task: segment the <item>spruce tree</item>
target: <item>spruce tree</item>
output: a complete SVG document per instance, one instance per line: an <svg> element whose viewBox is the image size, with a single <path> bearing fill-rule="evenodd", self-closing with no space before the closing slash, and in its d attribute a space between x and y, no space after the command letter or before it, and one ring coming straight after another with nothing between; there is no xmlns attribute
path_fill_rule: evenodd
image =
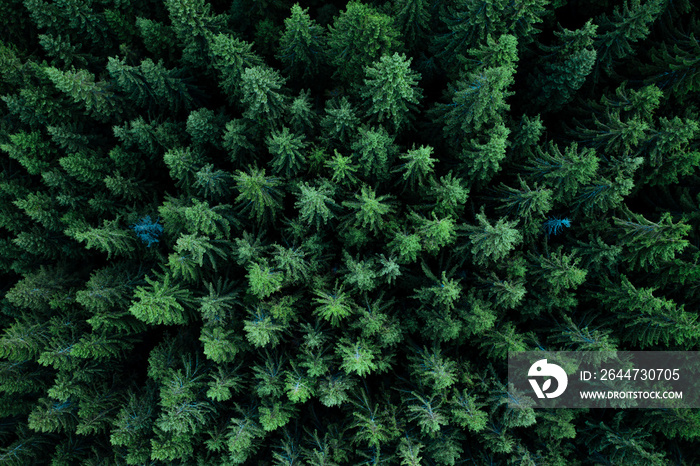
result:
<svg viewBox="0 0 700 466"><path fill-rule="evenodd" d="M346 9L340 13L329 27L328 46L330 63L336 67L336 77L348 83L357 83L363 74L364 68L385 54L390 54L400 48L399 33L395 28L391 17L378 11L371 6L355 1L351 1L346 5Z"/></svg>

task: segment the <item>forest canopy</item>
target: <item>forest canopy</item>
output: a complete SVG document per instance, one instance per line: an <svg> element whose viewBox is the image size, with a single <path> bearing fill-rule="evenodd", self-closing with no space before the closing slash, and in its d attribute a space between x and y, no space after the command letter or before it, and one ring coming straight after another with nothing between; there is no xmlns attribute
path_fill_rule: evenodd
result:
<svg viewBox="0 0 700 466"><path fill-rule="evenodd" d="M506 382L509 351L700 350L700 255L700 26L697 6L689 0L395 0L391 1L175 0L0 0L0 464L15 465L423 465L691 465L697 460L700 413L693 409L535 409Z"/></svg>

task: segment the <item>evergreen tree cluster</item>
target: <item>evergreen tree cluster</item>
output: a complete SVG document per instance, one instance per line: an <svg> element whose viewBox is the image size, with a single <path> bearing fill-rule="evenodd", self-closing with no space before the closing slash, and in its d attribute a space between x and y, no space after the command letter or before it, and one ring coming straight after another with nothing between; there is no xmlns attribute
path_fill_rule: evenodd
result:
<svg viewBox="0 0 700 466"><path fill-rule="evenodd" d="M696 465L700 420L699 410L566 409L536 410L507 384L507 352L530 350L700 350L700 17L691 0L365 0L361 1L205 0L0 0L0 465L104 465L459 465Z"/></svg>

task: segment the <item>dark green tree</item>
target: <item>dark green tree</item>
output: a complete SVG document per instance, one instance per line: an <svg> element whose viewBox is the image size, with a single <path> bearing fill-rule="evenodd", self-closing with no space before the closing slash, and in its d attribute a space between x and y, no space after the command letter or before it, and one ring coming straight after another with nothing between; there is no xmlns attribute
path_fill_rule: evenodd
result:
<svg viewBox="0 0 700 466"><path fill-rule="evenodd" d="M367 113L370 118L381 123L385 120L389 122L393 130L397 131L404 126L411 118L410 112L415 109L422 95L417 85L421 75L410 70L411 59L402 54L395 53L391 56L383 55L378 61L365 68L366 78L361 94L367 104Z"/></svg>
<svg viewBox="0 0 700 466"><path fill-rule="evenodd" d="M287 70L293 75L303 78L316 75L325 63L326 59L326 44L327 40L325 30L311 18L307 9L302 9L297 2L291 9L291 16L285 20L285 30L280 39L280 45L277 56L285 65Z"/></svg>
<svg viewBox="0 0 700 466"><path fill-rule="evenodd" d="M546 54L539 62L535 72L530 77L529 84L537 102L545 111L558 110L571 101L593 69L596 59L596 51L593 46L598 26L589 21L581 28L573 31L566 29L555 32L558 40L556 44L551 46L540 45L541 50Z"/></svg>
<svg viewBox="0 0 700 466"><path fill-rule="evenodd" d="M346 9L340 13L329 27L328 47L329 61L336 69L335 76L347 83L359 83L364 73L364 68L377 60L383 55L390 55L400 47L399 34L395 28L391 17L378 11L372 7L357 1L351 1L346 5Z"/></svg>

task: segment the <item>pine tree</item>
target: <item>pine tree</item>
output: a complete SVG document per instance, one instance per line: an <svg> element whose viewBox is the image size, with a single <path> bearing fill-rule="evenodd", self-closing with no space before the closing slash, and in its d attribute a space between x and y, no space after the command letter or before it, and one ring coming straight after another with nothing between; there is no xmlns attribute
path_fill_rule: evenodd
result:
<svg viewBox="0 0 700 466"><path fill-rule="evenodd" d="M253 131L252 125L248 120L240 119L235 119L228 122L225 126L225 130L222 139L222 146L227 152L230 159L238 165L239 159L247 159L250 155L254 156L257 150L256 146L250 141L250 136Z"/></svg>
<svg viewBox="0 0 700 466"><path fill-rule="evenodd" d="M168 265L170 270L175 278L182 278L187 281L196 282L199 278L205 265L216 271L217 265L217 259L223 259L227 258L227 253L222 248L221 241L214 240L194 234L188 235L182 234L178 239L173 252L168 258L169 260Z"/></svg>
<svg viewBox="0 0 700 466"><path fill-rule="evenodd" d="M434 255L444 247L453 244L457 237L457 226L455 220L449 216L438 218L433 212L432 220L414 214L412 217L415 222L415 231L421 241L421 249Z"/></svg>
<svg viewBox="0 0 700 466"><path fill-rule="evenodd" d="M597 51L598 66L607 72L611 71L616 61L628 57L634 50L633 44L647 37L650 31L649 25L655 21L663 11L665 0L648 0L642 4L640 0L631 0L624 3L622 8L616 7L612 15L600 18L600 30L596 39L595 44Z"/></svg>
<svg viewBox="0 0 700 466"><path fill-rule="evenodd" d="M326 180L321 180L318 185L314 185L304 182L299 184L299 190L298 199L294 206L299 210L299 216L300 220L310 226L314 226L319 229L336 216L332 208L338 209L338 206L333 199L334 190L333 185Z"/></svg>
<svg viewBox="0 0 700 466"><path fill-rule="evenodd" d="M186 64L196 67L205 68L207 64L206 58L209 53L209 40L215 35L224 31L228 17L224 15L216 15L211 13L211 5L204 0L166 0L165 5L171 22L172 28L182 49L182 59Z"/></svg>
<svg viewBox="0 0 700 466"><path fill-rule="evenodd" d="M140 35L147 50L156 57L167 58L172 57L172 44L176 42L175 32L171 26L167 25L162 22L147 18L136 16L134 24Z"/></svg>
<svg viewBox="0 0 700 466"><path fill-rule="evenodd" d="M384 407L377 403L373 403L366 391L362 390L359 397L353 403L355 409L353 412L354 421L351 426L355 431L355 440L357 443L361 442L377 449L381 448L382 444L396 438L399 434L394 416L389 407Z"/></svg>
<svg viewBox="0 0 700 466"><path fill-rule="evenodd" d="M523 231L529 234L533 234L538 230L537 220L542 218L552 207L552 189L541 188L535 183L531 189L522 178L518 177L520 188L513 188L502 183L497 191L497 198L500 203L498 209L516 218L520 219L523 225Z"/></svg>
<svg viewBox="0 0 700 466"><path fill-rule="evenodd" d="M652 222L638 214L634 214L630 212L627 220L614 217L615 225L619 228L618 237L619 244L628 251L627 259L633 268L646 269L650 266L656 265L663 261L668 261L674 258L676 252L682 251L689 243L682 238L689 232L691 227L681 222L673 223L669 212L665 212L657 222Z"/></svg>
<svg viewBox="0 0 700 466"><path fill-rule="evenodd" d="M447 28L448 32L434 36L434 42L433 46L445 69L452 71L457 64L457 56L465 56L471 45L484 43L489 35L493 37L505 33L507 28L504 16L504 12L506 4L505 0L489 1L480 0L476 1L460 1L448 6L441 11L440 18Z"/></svg>
<svg viewBox="0 0 700 466"><path fill-rule="evenodd" d="M262 66L253 66L245 69L241 78L242 102L246 108L244 117L263 122L272 127L276 127L287 107L287 98L282 87L285 83L285 79L276 71L268 67Z"/></svg>
<svg viewBox="0 0 700 466"><path fill-rule="evenodd" d="M598 452L603 460L626 466L641 463L652 465L659 465L667 464L664 452L657 452L653 444L648 439L650 433L638 428L629 428L624 425L621 418L618 414L614 419L613 428L602 422L595 424L587 421L588 430L586 436L586 442L592 452Z"/></svg>
<svg viewBox="0 0 700 466"><path fill-rule="evenodd" d="M563 154L557 145L550 143L547 151L538 148L537 155L526 169L530 173L533 180L537 182L544 182L551 185L553 193L553 198L558 200L565 205L576 197L582 187L594 180L598 168L599 160L594 150L584 148L579 151L578 145L574 143L567 147Z"/></svg>
<svg viewBox="0 0 700 466"><path fill-rule="evenodd" d="M329 321L334 326L338 326L342 320L353 313L352 301L350 297L343 291L343 287L336 285L335 289L331 292L325 291L315 291L316 298L313 300L319 306L315 308L314 313L318 315L325 320Z"/></svg>
<svg viewBox="0 0 700 466"><path fill-rule="evenodd" d="M347 273L345 277L345 282L360 291L370 291L376 288L378 284L376 280L378 273L374 266L374 262L372 259L366 260L357 260L352 258L349 254L345 253L344 261L347 269Z"/></svg>
<svg viewBox="0 0 700 466"><path fill-rule="evenodd" d="M194 303L191 293L188 289L182 287L177 283L173 283L173 278L168 274L164 274L161 279L146 277L147 287L141 286L137 287L134 297L139 301L132 302L129 311L137 318L147 323L172 325L185 323L190 319L189 310Z"/></svg>
<svg viewBox="0 0 700 466"><path fill-rule="evenodd" d="M607 293L595 293L610 312L609 320L618 322L625 329L624 338L644 348L663 342L667 345L672 344L682 346L686 345L696 337L698 331L697 316L685 311L683 305L678 306L671 300L653 296L654 288L637 288L629 281L625 275L621 275L621 281L619 285L605 280Z"/></svg>
<svg viewBox="0 0 700 466"><path fill-rule="evenodd" d="M356 1L351 1L346 5L346 9L340 13L329 27L328 49L330 62L336 69L335 76L347 83L360 83L364 68L383 56L396 52L400 45L398 39L399 33L394 27L392 18L378 11L372 7Z"/></svg>
<svg viewBox="0 0 700 466"><path fill-rule="evenodd" d="M265 435L264 431L254 415L252 409L246 410L238 406L235 407L239 417L235 417L230 420L229 431L226 436L228 438L226 443L229 451L231 460L236 464L243 464L260 446L261 441Z"/></svg>
<svg viewBox="0 0 700 466"><path fill-rule="evenodd" d="M645 149L651 145L648 149L648 162L642 182L646 185L668 185L677 183L680 177L690 175L694 172L694 168L700 165L700 152L690 148L688 143L700 129L700 124L694 120L675 117L671 119L660 117L658 123L658 129L652 129Z"/></svg>
<svg viewBox="0 0 700 466"><path fill-rule="evenodd" d="M135 237L133 233L119 226L119 219L110 221L104 219L102 227L86 227L88 228L74 226L66 230L65 233L80 242L84 242L87 249L95 249L107 253L108 259L113 255L130 256L134 253L136 244Z"/></svg>
<svg viewBox="0 0 700 466"><path fill-rule="evenodd" d="M149 59L144 59L138 67L127 65L125 59L119 60L111 57L106 67L117 88L127 96L129 100L149 110L154 110L160 107L165 107L172 112L176 112L181 109L190 109L194 102L194 97L199 91L184 74L182 69L175 68L170 70L166 68L161 61L155 63Z"/></svg>
<svg viewBox="0 0 700 466"><path fill-rule="evenodd" d="M508 32L513 34L523 43L527 43L534 40L541 30L537 28L537 24L544 22L545 18L549 13L546 8L549 4L549 0L530 0L526 2L509 3L505 11L504 17L510 20L508 26Z"/></svg>
<svg viewBox="0 0 700 466"><path fill-rule="evenodd" d="M522 234L515 228L516 222L507 221L502 218L497 221L495 225L491 224L486 217L483 211L476 216L479 226L467 225L463 227L467 233L471 247L471 251L477 264L485 265L500 261L508 255L518 244L522 242Z"/></svg>
<svg viewBox="0 0 700 466"><path fill-rule="evenodd" d="M421 349L417 349L411 356L411 370L424 387L439 393L444 391L454 385L458 379L458 365L454 360L444 357L440 349L436 346L430 350L424 347Z"/></svg>
<svg viewBox="0 0 700 466"><path fill-rule="evenodd" d="M675 31L671 40L662 42L650 50L652 75L648 80L656 83L662 89L670 89L674 96L684 102L686 96L697 90L700 76L697 65L699 58L700 46L694 33L686 34L680 31Z"/></svg>
<svg viewBox="0 0 700 466"><path fill-rule="evenodd" d="M360 121L355 110L350 102L345 96L340 99L332 99L327 102L324 116L320 124L325 133L327 138L336 140L341 143L345 143L355 135L357 127Z"/></svg>
<svg viewBox="0 0 700 466"><path fill-rule="evenodd" d="M394 210L390 202L391 197L388 195L381 195L377 197L376 192L366 185L363 185L360 194L355 195L356 201L344 201L343 205L354 210L354 226L373 232L378 232L388 220L384 218Z"/></svg>
<svg viewBox="0 0 700 466"><path fill-rule="evenodd" d="M434 213L439 216L456 216L460 214L466 202L468 196L469 190L465 185L464 180L458 177L453 176L451 171L447 175L440 177L439 181L432 178L429 179L430 189L430 194L434 201L433 205Z"/></svg>
<svg viewBox="0 0 700 466"><path fill-rule="evenodd" d="M419 466L422 462L421 450L424 448L424 445L416 441L412 441L407 433L405 436L401 438L401 442L398 448L398 455L401 460L401 466Z"/></svg>
<svg viewBox="0 0 700 466"><path fill-rule="evenodd" d="M475 138L464 144L464 148L460 154L463 169L471 179L482 184L491 180L499 170L501 161L506 157L507 141L510 131L504 124L498 123L489 133L488 139L482 142L481 138Z"/></svg>
<svg viewBox="0 0 700 466"><path fill-rule="evenodd" d="M591 327L590 323L583 322L579 323L574 322L572 318L568 316L562 316L563 321L558 334L552 337L552 341L562 345L563 350L568 351L607 352L613 352L617 351L617 339L612 335L612 330L604 330L599 328Z"/></svg>
<svg viewBox="0 0 700 466"><path fill-rule="evenodd" d="M290 104L288 109L289 117L289 121L293 131L303 133L309 132L315 128L318 123L318 116L313 107L310 97L310 90L307 90L299 92L299 96L295 97Z"/></svg>
<svg viewBox="0 0 700 466"><path fill-rule="evenodd" d="M218 72L220 77L219 85L225 93L230 99L239 97L242 91L241 87L242 83L241 81L245 71L248 68L258 67L263 65L262 59L252 51L252 44L240 40L228 34L221 33L214 36L210 39L209 49L213 66Z"/></svg>
<svg viewBox="0 0 700 466"><path fill-rule="evenodd" d="M32 175L38 175L48 171L51 167L51 161L55 159L57 151L51 147L51 144L43 139L38 131L28 132L22 131L13 134L7 135L7 142L0 144L0 148L10 157L16 160Z"/></svg>
<svg viewBox="0 0 700 466"><path fill-rule="evenodd" d="M361 128L357 138L351 147L356 153L365 176L368 180L386 181L389 175L389 169L398 150L394 142L394 137L387 132L382 126L375 128Z"/></svg>
<svg viewBox="0 0 700 466"><path fill-rule="evenodd" d="M281 272L275 271L268 265L264 263L262 264L255 262L250 265L247 277L249 284L249 291L260 298L265 298L279 290L281 288L283 281L283 275ZM265 315L261 315L255 318L258 318L262 319Z"/></svg>
<svg viewBox="0 0 700 466"><path fill-rule="evenodd" d="M367 114L371 119L382 123L385 119L389 121L393 130L398 132L411 118L410 111L414 110L423 94L417 86L421 74L409 70L411 59L402 54L395 53L391 56L383 55L378 61L365 68L366 76L361 94L368 106Z"/></svg>
<svg viewBox="0 0 700 466"><path fill-rule="evenodd" d="M265 170L249 167L248 174L240 170L235 172L234 179L236 183L236 189L240 192L235 201L240 202L243 211L249 211L260 223L265 217L269 218L275 215L277 210L281 209L281 192L278 187L282 183L278 178L265 176Z"/></svg>
<svg viewBox="0 0 700 466"><path fill-rule="evenodd" d="M115 117L115 113L119 112L120 104L117 97L113 92L109 90L109 84L103 81L95 81L95 75L84 69L65 71L52 67L47 67L44 71L47 77L52 81L56 88L67 95L76 103L78 103L85 108L86 113L98 119L103 120Z"/></svg>
<svg viewBox="0 0 700 466"><path fill-rule="evenodd" d="M511 65L497 67L489 68L468 75L465 79L457 81L449 86L450 98L451 102L447 104L440 104L436 107L443 116L445 137L449 140L460 144L464 138L488 124L501 123L500 113L509 109L509 105L505 103L505 98L512 94L505 89L511 84L515 68Z"/></svg>
<svg viewBox="0 0 700 466"><path fill-rule="evenodd" d="M269 152L273 157L271 163L274 174L283 175L290 178L299 173L305 162L305 157L303 153L307 146L302 135L291 133L287 127L282 127L281 131L273 130L266 140Z"/></svg>
<svg viewBox="0 0 700 466"><path fill-rule="evenodd" d="M574 289L581 285L585 280L587 271L576 266L581 261L574 254L568 255L563 252L562 247L546 255L533 256L534 262L532 273L533 281L538 282L546 283L545 288L553 295L557 295L568 289Z"/></svg>
<svg viewBox="0 0 700 466"><path fill-rule="evenodd" d="M417 424L422 434L425 434L430 437L434 436L441 430L441 426L448 424L448 420L443 408L443 401L436 395L426 396L422 396L416 392L412 392L406 407L407 409L407 418Z"/></svg>
<svg viewBox="0 0 700 466"><path fill-rule="evenodd" d="M558 110L571 101L582 86L595 65L596 51L593 46L598 26L589 21L584 26L577 30L564 29L555 33L558 39L558 44L551 46L539 45L547 58L541 59L535 71L530 77L530 86L533 90L537 103L547 111Z"/></svg>
<svg viewBox="0 0 700 466"><path fill-rule="evenodd" d="M286 66L286 71L295 76L303 78L317 75L326 60L326 39L325 31L308 15L308 9L302 9L298 3L291 7L291 16L285 20L285 30L280 39L280 46L277 56Z"/></svg>

